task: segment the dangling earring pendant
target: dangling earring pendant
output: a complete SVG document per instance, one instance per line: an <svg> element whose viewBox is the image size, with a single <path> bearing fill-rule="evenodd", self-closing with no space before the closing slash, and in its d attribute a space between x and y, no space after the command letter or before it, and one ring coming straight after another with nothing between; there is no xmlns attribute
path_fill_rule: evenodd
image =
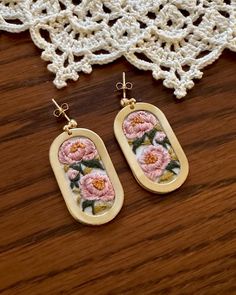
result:
<svg viewBox="0 0 236 295"><path fill-rule="evenodd" d="M65 131L55 138L51 146L49 155L51 165L67 207L72 216L77 220L85 224L98 225L106 223L113 219L119 212L123 204L124 195L122 186L113 165L102 139L97 134L90 130L82 128L77 128L77 122L67 116L66 112L69 108L67 103L63 103L60 107L53 98L53 102L57 108L54 112L54 116L59 117L62 115L66 118L68 122L63 129Z"/></svg>
<svg viewBox="0 0 236 295"><path fill-rule="evenodd" d="M132 83L125 81L125 73L123 73L123 82L116 83L116 88L123 91L123 97L121 100L121 106L123 107L117 115L114 122L114 131L116 138L137 181L143 188L155 193L168 193L178 188L183 184L187 177L189 169L188 161L184 152L169 123L162 111L153 105L146 103L137 103L134 98L126 99L126 90L132 89Z"/></svg>

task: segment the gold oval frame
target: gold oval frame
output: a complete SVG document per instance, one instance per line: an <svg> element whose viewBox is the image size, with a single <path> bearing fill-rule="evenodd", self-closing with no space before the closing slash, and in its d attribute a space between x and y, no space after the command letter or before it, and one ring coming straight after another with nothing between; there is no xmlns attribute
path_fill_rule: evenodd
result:
<svg viewBox="0 0 236 295"><path fill-rule="evenodd" d="M133 109L127 106L120 110L115 119L114 124L114 131L116 138L131 169L134 176L140 185L144 188L152 192L161 194L168 193L177 189L183 184L186 179L188 175L189 170L189 166L187 158L181 146L170 125L167 119L161 110L151 104L145 103L136 103ZM180 171L177 177L172 182L159 184L152 181L145 175L138 163L135 155L129 145L126 137L123 132L122 126L125 119L130 113L141 110L148 111L156 116L160 122L177 156L181 166Z"/></svg>
<svg viewBox="0 0 236 295"><path fill-rule="evenodd" d="M49 154L50 163L56 178L58 185L60 189L65 202L70 213L74 218L82 223L93 225L100 225L108 222L112 220L118 214L121 209L123 205L124 197L124 192L121 184L112 162L110 157L104 144L101 138L94 132L90 130L81 128L77 128L75 129L71 129L72 134L70 136L65 132L61 133L58 137L57 136L51 145L50 149ZM113 206L109 210L103 214L96 216L90 216L82 211L80 207L72 195L73 193L70 188L70 187L66 181L65 174L58 159L58 151L62 143L67 140L77 136L81 136L89 138L95 145L98 151L108 176L113 186L115 193L115 198Z"/></svg>

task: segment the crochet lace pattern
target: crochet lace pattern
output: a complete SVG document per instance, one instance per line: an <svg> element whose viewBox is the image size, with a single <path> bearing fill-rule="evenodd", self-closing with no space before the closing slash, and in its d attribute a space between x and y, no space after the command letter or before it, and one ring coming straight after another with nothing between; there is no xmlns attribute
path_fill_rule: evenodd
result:
<svg viewBox="0 0 236 295"><path fill-rule="evenodd" d="M29 30L33 41L43 52L41 56L43 60L49 61L48 70L55 74L54 83L58 89L66 86L68 79L77 80L80 72L91 73L92 65L109 63L123 56L132 64L142 70L150 70L155 79L162 79L164 86L174 89L174 93L177 98L185 97L187 89L194 87L193 79L200 79L203 73L201 69L215 61L225 48L236 51L236 0L111 0L7 0L1 0L0 7L0 30L16 33Z"/></svg>

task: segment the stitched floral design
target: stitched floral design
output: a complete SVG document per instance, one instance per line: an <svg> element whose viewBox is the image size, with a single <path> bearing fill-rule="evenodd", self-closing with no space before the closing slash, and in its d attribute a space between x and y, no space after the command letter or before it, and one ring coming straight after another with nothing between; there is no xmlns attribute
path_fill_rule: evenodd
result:
<svg viewBox="0 0 236 295"><path fill-rule="evenodd" d="M79 171L75 170L71 168L70 168L67 173L69 179L72 181L75 179L76 179L77 175L78 177Z"/></svg>
<svg viewBox="0 0 236 295"><path fill-rule="evenodd" d="M159 145L157 146L151 146L151 145L143 149L143 150L140 156L138 157L138 161L140 165L146 176L150 179L154 181L160 176L162 175L165 169L170 162L171 159L167 149L166 149Z"/></svg>
<svg viewBox="0 0 236 295"><path fill-rule="evenodd" d="M61 163L66 164L71 164L75 162L76 161L86 160L90 160L97 156L97 151L93 142L90 140L86 138L80 138L74 141L70 140L65 141L62 145L59 152L59 159Z"/></svg>
<svg viewBox="0 0 236 295"><path fill-rule="evenodd" d="M151 130L157 124L157 120L155 116L150 113L148 113L143 111L139 111L137 112L131 113L124 122L123 127L124 132L127 138L130 139L140 138L142 136L147 132Z"/></svg>
<svg viewBox="0 0 236 295"><path fill-rule="evenodd" d="M158 144L158 142L161 142L165 139L166 135L165 133L161 131L157 131L152 142L154 146Z"/></svg>
<svg viewBox="0 0 236 295"><path fill-rule="evenodd" d="M81 194L85 200L91 200L111 201L114 199L115 195L114 190L109 179L107 175L105 175L97 173L91 173L93 174L88 174L83 177L80 180Z"/></svg>
<svg viewBox="0 0 236 295"><path fill-rule="evenodd" d="M90 139L83 137L78 137L69 139L63 143L59 149L58 156L59 162L62 164L71 189L73 192L82 210L89 214L96 215L100 213L103 213L111 208L114 202L115 194L112 184L105 170L94 143Z"/></svg>
<svg viewBox="0 0 236 295"><path fill-rule="evenodd" d="M145 111L135 111L127 116L123 123L123 131L134 153L141 168L146 176L152 181L160 183L166 183L175 179L180 170L180 164L166 134L157 118L152 113Z"/></svg>

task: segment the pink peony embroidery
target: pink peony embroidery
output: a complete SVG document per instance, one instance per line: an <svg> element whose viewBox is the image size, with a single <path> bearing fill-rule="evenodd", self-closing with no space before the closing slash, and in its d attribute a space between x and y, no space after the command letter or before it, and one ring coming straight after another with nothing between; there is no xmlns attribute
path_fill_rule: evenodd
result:
<svg viewBox="0 0 236 295"><path fill-rule="evenodd" d="M158 177L162 175L166 167L169 163L171 159L169 154L167 150L160 145L156 146L149 146L143 150L141 155L138 158L138 160L142 169L147 177L153 181L155 181Z"/></svg>
<svg viewBox="0 0 236 295"><path fill-rule="evenodd" d="M160 131L156 132L156 133L153 140L153 145L158 145L157 141L158 142L162 142L166 136L167 135L163 132L161 131L159 132Z"/></svg>
<svg viewBox="0 0 236 295"><path fill-rule="evenodd" d="M79 172L80 171L75 170L70 168L67 172L67 174L70 180L73 180L74 179L78 176Z"/></svg>
<svg viewBox="0 0 236 295"><path fill-rule="evenodd" d="M59 150L59 155L58 153L59 161L63 164L71 164L78 161L85 160L90 160L97 156L99 154L98 153L94 144L92 141L86 138L81 138L74 140L70 140L70 139L64 142L61 146Z"/></svg>
<svg viewBox="0 0 236 295"><path fill-rule="evenodd" d="M89 200L93 200L110 201L114 199L115 195L113 187L107 175L96 173L92 173L84 176L80 179L80 184L81 194L82 198Z"/></svg>
<svg viewBox="0 0 236 295"><path fill-rule="evenodd" d="M123 130L125 135L128 139L132 139L139 138L143 136L145 132L147 132L153 129L153 128L157 123L158 122L155 116L152 114L148 112L142 111L138 111L130 114L124 121L123 126Z"/></svg>

